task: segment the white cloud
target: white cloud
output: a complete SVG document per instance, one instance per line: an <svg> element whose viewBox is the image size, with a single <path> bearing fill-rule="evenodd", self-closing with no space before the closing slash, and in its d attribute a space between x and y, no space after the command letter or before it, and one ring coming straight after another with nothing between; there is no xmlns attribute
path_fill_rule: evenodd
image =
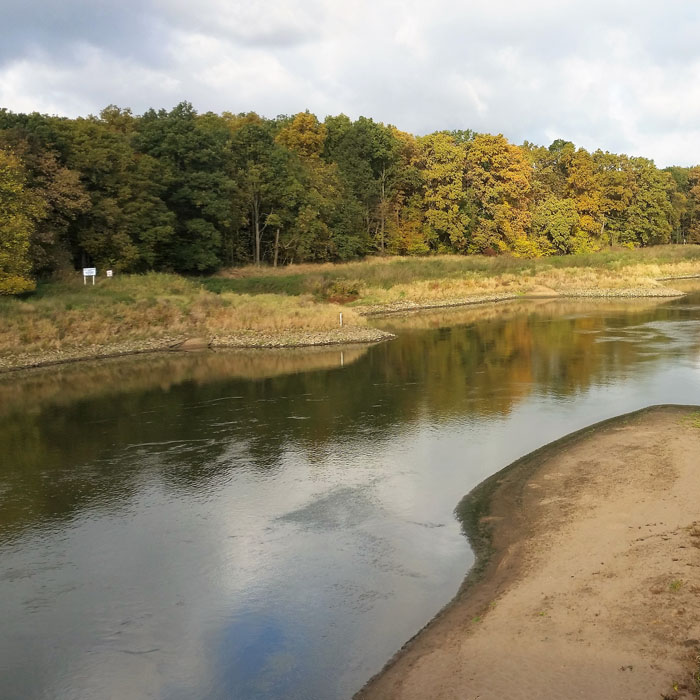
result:
<svg viewBox="0 0 700 700"><path fill-rule="evenodd" d="M109 11L113 33L105 32L99 9L85 0L69 0L64 14L81 15L77 24L67 15L38 32L34 13L12 0L12 56L5 50L0 59L0 104L16 111L38 110L71 115L95 112L112 102L141 111L190 99L199 110L257 111L268 116L310 108L322 117L329 113L363 114L420 134L442 128L464 128L503 133L515 142L548 143L553 133L591 149L600 148L654 157L659 164L700 162L700 140L696 126L700 112L700 49L696 41L700 24L700 9L679 0L662 5L644 0L631 7L621 0L557 1L476 0L460 6L446 0L431 2L384 0L339 3L334 0L272 0L262 3L221 0L150 0L141 8L128 2ZM126 30L130 22L139 29L136 36Z"/></svg>

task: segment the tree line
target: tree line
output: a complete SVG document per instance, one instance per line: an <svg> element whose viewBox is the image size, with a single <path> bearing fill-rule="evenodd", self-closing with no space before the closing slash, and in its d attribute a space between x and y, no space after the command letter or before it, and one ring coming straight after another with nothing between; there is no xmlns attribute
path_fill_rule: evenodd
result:
<svg viewBox="0 0 700 700"><path fill-rule="evenodd" d="M0 294L31 290L36 279L88 265L128 272L155 270L195 274L248 263L282 265L296 262L349 260L370 254L507 253L519 256L558 255L594 251L608 245L645 246L672 241L700 242L700 167L658 169L651 159L577 148L569 141L557 140L547 147L510 144L505 137L469 131L441 131L418 137L364 117L330 116L321 121L309 112L269 119L255 114L199 113L185 101L171 110L150 110L139 116L126 109L110 105L97 116L73 119L0 110Z"/></svg>

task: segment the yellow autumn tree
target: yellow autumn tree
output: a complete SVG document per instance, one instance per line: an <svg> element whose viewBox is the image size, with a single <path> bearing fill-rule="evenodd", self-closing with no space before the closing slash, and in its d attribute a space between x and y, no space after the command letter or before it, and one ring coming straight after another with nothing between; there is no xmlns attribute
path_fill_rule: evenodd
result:
<svg viewBox="0 0 700 700"><path fill-rule="evenodd" d="M578 236L578 246L571 252L587 252L600 249L603 227L603 196L601 182L595 171L595 164L591 155L584 148L580 148L572 154L567 164L566 195L574 202L579 218L578 226L581 232Z"/></svg>
<svg viewBox="0 0 700 700"><path fill-rule="evenodd" d="M700 242L700 166L695 166L689 170L688 187L688 203L687 207L688 229L687 238L689 242L694 243Z"/></svg>
<svg viewBox="0 0 700 700"><path fill-rule="evenodd" d="M423 235L423 199L421 192L423 182L422 175L415 164L418 153L418 143L413 135L391 127L393 136L398 144L398 163L397 172L387 204L387 249L390 253L412 255L429 253L429 247Z"/></svg>
<svg viewBox="0 0 700 700"><path fill-rule="evenodd" d="M295 115L290 123L281 129L277 137L277 142L304 158L320 157L323 150L326 134L326 126L317 119L315 115L308 112L303 112Z"/></svg>
<svg viewBox="0 0 700 700"><path fill-rule="evenodd" d="M521 149L509 143L503 135L480 134L475 137L467 149L465 179L475 220L468 251L477 253L487 251L510 252L517 256L536 256L540 252L534 239L529 236L531 218L530 207L532 168Z"/></svg>
<svg viewBox="0 0 700 700"><path fill-rule="evenodd" d="M423 203L424 217L424 234L426 242L431 249L442 251L465 251L467 246L467 234L470 221L467 211L467 195L464 184L464 173L466 150L462 143L457 143L451 134L444 132L437 132L417 139L418 151L413 163L421 172L424 183Z"/></svg>
<svg viewBox="0 0 700 700"><path fill-rule="evenodd" d="M31 291L36 286L31 277L31 264L29 258L30 239L37 221L43 214L44 206L31 191L26 188L24 170L18 157L8 150L0 149L0 294L15 294Z"/></svg>

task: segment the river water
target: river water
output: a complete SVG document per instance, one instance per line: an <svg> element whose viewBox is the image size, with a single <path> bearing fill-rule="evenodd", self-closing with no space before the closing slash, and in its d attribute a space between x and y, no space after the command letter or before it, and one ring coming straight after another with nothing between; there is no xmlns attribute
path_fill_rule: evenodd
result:
<svg viewBox="0 0 700 700"><path fill-rule="evenodd" d="M369 348L151 356L66 366L2 376L0 389L0 697L9 700L163 698L335 700L349 697L453 596L474 558L453 512L461 497L486 477L535 448L596 421L656 403L700 403L700 294L670 301L526 302L393 318L379 323L397 333L396 340Z"/></svg>

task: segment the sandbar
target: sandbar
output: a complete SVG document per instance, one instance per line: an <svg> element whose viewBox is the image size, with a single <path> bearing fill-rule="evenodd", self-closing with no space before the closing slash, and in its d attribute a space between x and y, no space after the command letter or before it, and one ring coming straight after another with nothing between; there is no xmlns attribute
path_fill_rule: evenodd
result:
<svg viewBox="0 0 700 700"><path fill-rule="evenodd" d="M579 698L621 700L698 698L700 694L700 408L661 405L591 426L528 455L483 482L458 507L479 560L454 600L357 694L357 698L389 700L504 700Z"/></svg>

